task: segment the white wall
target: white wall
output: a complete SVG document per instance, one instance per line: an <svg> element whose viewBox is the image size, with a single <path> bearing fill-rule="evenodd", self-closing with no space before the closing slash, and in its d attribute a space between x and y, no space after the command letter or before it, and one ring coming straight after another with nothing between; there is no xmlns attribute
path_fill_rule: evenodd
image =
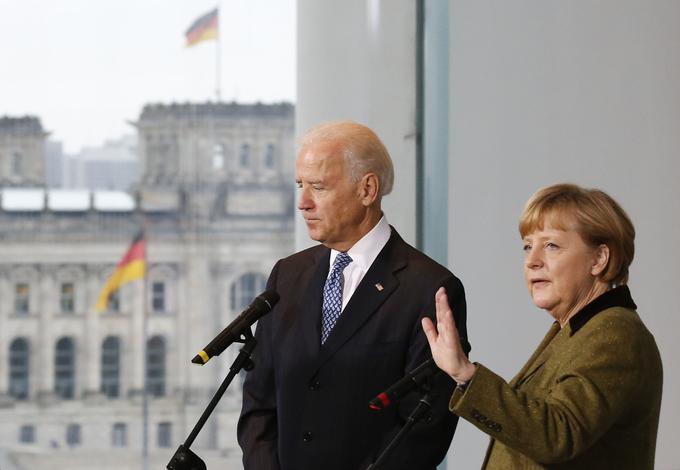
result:
<svg viewBox="0 0 680 470"><path fill-rule="evenodd" d="M680 469L680 450L674 425L680 417L680 370L674 362L679 353L680 310L674 294L680 283L680 184L680 1L600 0L593 2L451 0L449 13L450 51L449 88L449 266L463 281L467 291L472 356L509 379L521 366L551 323L550 316L532 306L523 284L521 247L516 222L526 200L537 188L563 180L606 190L626 208L637 227L636 258L632 268L630 285L641 315L656 338L665 364L665 386L657 455L657 469ZM298 0L298 75L297 134L320 121L348 117L370 125L384 139L395 161L397 174L395 192L385 201L388 217L411 243L415 237L414 119L415 105L415 3L411 0ZM487 440L479 430L461 421L448 460L449 468L471 469L480 467ZM305 227L298 227L296 244L300 248L308 243Z"/></svg>
<svg viewBox="0 0 680 470"><path fill-rule="evenodd" d="M415 243L415 141L414 137L415 109L415 3L410 1L350 0L298 0L298 46L296 125L298 139L305 130L321 122L339 119L351 119L371 127L384 142L395 163L395 182L393 193L384 200L384 210L389 220L406 240ZM312 244L299 215L296 219L296 244L299 248Z"/></svg>
<svg viewBox="0 0 680 470"><path fill-rule="evenodd" d="M680 452L676 423L680 417L680 369L675 362L680 353L679 338L680 322L677 292L680 282L680 184L680 2L603 0L595 2L495 1L452 1L450 12L450 142L449 245L450 267L462 278L467 292L472 358L487 365L508 379L518 370L547 330L552 318L531 305L522 281L520 241L516 221L527 198L539 187L564 180L606 190L626 208L637 228L636 255L631 272L630 286L642 317L657 339L665 366L665 380L656 469L680 469ZM483 434L465 422L456 434L449 458L449 468L479 468L487 442Z"/></svg>

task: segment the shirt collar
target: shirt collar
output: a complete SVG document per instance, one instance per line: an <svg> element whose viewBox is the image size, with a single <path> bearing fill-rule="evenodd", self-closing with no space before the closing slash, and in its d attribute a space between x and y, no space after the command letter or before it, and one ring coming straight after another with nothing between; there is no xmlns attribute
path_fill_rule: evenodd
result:
<svg viewBox="0 0 680 470"><path fill-rule="evenodd" d="M623 285L610 290L599 296L576 313L569 321L572 335L585 325L591 319L600 312L609 308L616 307L621 307L635 310L637 307L632 298L628 286Z"/></svg>
<svg viewBox="0 0 680 470"><path fill-rule="evenodd" d="M365 235L350 248L347 252L352 259L352 264L360 268L364 271L368 270L382 249L387 243L391 235L391 230L384 214L379 222ZM329 262L332 268L335 259L339 251L332 249Z"/></svg>

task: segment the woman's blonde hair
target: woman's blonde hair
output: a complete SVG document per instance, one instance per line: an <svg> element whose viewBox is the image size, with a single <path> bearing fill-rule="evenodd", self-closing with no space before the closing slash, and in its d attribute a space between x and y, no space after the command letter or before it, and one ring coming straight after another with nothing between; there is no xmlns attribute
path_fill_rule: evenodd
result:
<svg viewBox="0 0 680 470"><path fill-rule="evenodd" d="M562 230L575 229L585 242L594 247L604 244L609 248L609 262L600 277L603 281L615 285L627 284L630 267L634 256L634 247L635 229L628 216L618 203L605 192L597 189L583 188L574 184L557 184L538 190L528 201L519 220L519 233L523 237L537 229L541 229L546 225Z"/></svg>

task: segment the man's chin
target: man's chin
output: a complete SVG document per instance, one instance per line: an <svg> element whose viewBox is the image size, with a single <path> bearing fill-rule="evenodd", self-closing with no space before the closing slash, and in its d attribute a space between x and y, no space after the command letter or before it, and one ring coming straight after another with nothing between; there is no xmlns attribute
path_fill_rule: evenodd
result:
<svg viewBox="0 0 680 470"><path fill-rule="evenodd" d="M314 230L308 230L308 234L310 238L311 239L315 241L320 243L324 243L325 237L321 234Z"/></svg>

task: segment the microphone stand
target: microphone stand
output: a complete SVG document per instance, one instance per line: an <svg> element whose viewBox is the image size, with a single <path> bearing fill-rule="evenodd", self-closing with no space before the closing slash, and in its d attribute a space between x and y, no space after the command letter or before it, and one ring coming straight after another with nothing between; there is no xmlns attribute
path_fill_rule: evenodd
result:
<svg viewBox="0 0 680 470"><path fill-rule="evenodd" d="M243 334L243 338L237 341L244 344L235 360L230 368L230 371L216 392L213 397L184 443L179 447L166 467L167 470L207 470L206 464L200 457L189 449L192 444L235 376L243 369L249 371L254 367L254 363L251 358L257 342L253 335L250 326Z"/></svg>
<svg viewBox="0 0 680 470"><path fill-rule="evenodd" d="M401 441L415 424L429 414L431 408L430 397L427 391L420 399L418 404L409 416L406 422L400 430L381 453L376 461L369 466L366 470L376 470L380 469L385 460L390 453Z"/></svg>

